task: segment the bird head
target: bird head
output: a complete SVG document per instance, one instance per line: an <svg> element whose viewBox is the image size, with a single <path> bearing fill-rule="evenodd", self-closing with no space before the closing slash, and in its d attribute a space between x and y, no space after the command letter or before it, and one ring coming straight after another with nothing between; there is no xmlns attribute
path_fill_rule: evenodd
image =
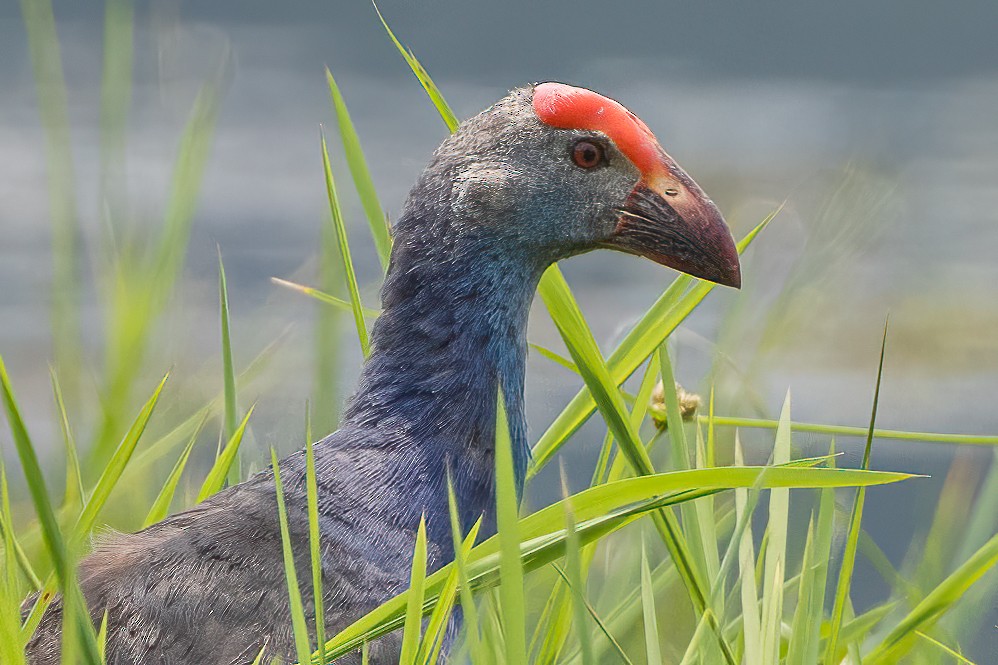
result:
<svg viewBox="0 0 998 665"><path fill-rule="evenodd" d="M447 215L402 215L399 235L482 235L544 263L599 248L610 248L640 256L700 278L739 288L740 270L736 246L718 208L663 148L647 126L620 103L587 89L549 81L516 90L463 125L442 144L416 186L407 207L430 205L432 199L448 207ZM447 229L404 228L417 219L446 220Z"/></svg>

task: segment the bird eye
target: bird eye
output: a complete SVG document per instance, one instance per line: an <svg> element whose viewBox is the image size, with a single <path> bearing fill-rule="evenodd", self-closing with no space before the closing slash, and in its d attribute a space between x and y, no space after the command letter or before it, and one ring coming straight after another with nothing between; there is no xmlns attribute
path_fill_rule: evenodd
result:
<svg viewBox="0 0 998 665"><path fill-rule="evenodd" d="M602 147L596 143L586 140L581 140L574 144L572 151L572 158L575 164L580 167L586 169L591 169L603 163L604 159L604 153Z"/></svg>

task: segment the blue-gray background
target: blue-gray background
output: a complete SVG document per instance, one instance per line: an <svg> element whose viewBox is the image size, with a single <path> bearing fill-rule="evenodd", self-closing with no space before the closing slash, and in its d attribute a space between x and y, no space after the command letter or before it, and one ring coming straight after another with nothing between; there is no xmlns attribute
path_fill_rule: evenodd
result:
<svg viewBox="0 0 998 665"><path fill-rule="evenodd" d="M424 63L460 117L470 116L516 85L551 78L586 85L622 100L648 123L666 147L721 206L738 237L784 200L786 207L747 258L744 293L714 292L676 337L679 379L701 391L722 318L731 321L723 350L740 371L750 372L758 404L773 415L790 387L798 420L863 425L868 417L883 319L892 316L880 425L900 429L994 434L998 429L998 82L998 5L991 3L876 2L803 3L404 2L385 0L380 9ZM273 275L314 283L316 241L327 214L317 141L319 123L335 124L321 68L331 67L351 109L385 209L396 214L412 181L446 131L365 1L216 2L142 2L136 8L135 75L127 161L128 196L136 218L152 226L160 220L179 134L196 92L228 50L234 62L197 211L186 272L149 360L150 377L171 366L190 375L219 376L214 251L220 244L229 274L237 362L245 362L289 324L295 324L261 400L253 434L258 443L288 450L298 445L302 407L312 385L312 302L271 285ZM50 270L49 209L43 141L26 37L16 2L0 4L0 345L39 442L58 440L48 396ZM78 198L85 232L84 327L96 376L102 320L89 264L99 236L97 188L103 8L99 2L54 3L67 81ZM875 466L932 474L933 478L871 493L865 525L896 564L930 519L955 449L941 445L877 442ZM563 267L605 351L672 278L665 270L629 257L604 253L568 261ZM536 356L529 366L528 397L533 436L538 436L579 385L576 377ZM334 155L368 304L376 304L377 265L342 160ZM594 425L575 443L566 460L580 478L588 474L600 432ZM533 340L559 348L557 337L541 308L530 324ZM348 391L359 361L355 341L343 336L343 386ZM998 651L998 610L991 604L979 654ZM861 604L886 592L870 571L858 594ZM752 456L764 459L769 435L751 435ZM827 440L800 436L801 451L817 454ZM985 470L990 452L969 451L970 469ZM848 463L856 463L859 441L844 440ZM551 495L537 487L531 499L538 504Z"/></svg>

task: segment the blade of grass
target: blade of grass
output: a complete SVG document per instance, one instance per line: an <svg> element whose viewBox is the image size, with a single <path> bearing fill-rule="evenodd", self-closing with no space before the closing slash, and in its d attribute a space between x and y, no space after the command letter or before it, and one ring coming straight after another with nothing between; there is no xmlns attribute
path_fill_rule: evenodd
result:
<svg viewBox="0 0 998 665"><path fill-rule="evenodd" d="M447 626L456 600L461 577L461 570L467 557L475 543L481 523L480 518L469 532L468 536L461 543L460 536L454 536L458 539L457 548L455 552L455 562L461 560L461 564L454 567L445 584L441 593L442 602L438 602L431 615L424 634L424 642L421 646L417 662L426 665L433 665L439 662L440 655L447 632ZM460 534L459 526L455 533Z"/></svg>
<svg viewBox="0 0 998 665"><path fill-rule="evenodd" d="M325 180L332 224L336 233L337 245L350 296L351 308L362 352L366 358L370 354L368 333L364 316L364 310L359 291L357 280L349 247L345 224L342 216L332 172L325 138L320 129L320 139Z"/></svg>
<svg viewBox="0 0 998 665"><path fill-rule="evenodd" d="M288 523L284 494L280 475L279 462L275 450L271 448L271 457L281 534L284 569L289 597L289 604L296 654L299 663L308 662L311 652L308 633L300 589L298 582Z"/></svg>
<svg viewBox="0 0 998 665"><path fill-rule="evenodd" d="M643 620L643 609L640 596L640 587L631 590L607 613L606 618L608 632L612 628L620 632L625 633L630 631ZM679 579L676 570L671 561L666 559L652 570L652 578L653 592L657 595L667 595L672 588L678 588ZM611 645L607 639L603 639L594 643L594 649L598 663L606 659L605 653ZM567 665L581 665L577 645L563 658L557 662ZM602 633L595 633L594 637L606 635Z"/></svg>
<svg viewBox="0 0 998 665"><path fill-rule="evenodd" d="M238 426L236 391L236 384L231 345L229 307L226 278L220 247L216 246L218 257L219 291L223 369L224 417L224 435L227 440L233 436ZM241 470L240 457L237 453L229 469L228 478L229 484L237 484L241 479Z"/></svg>
<svg viewBox="0 0 998 665"><path fill-rule="evenodd" d="M60 427L66 452L66 481L62 512L76 512L81 508L84 500L83 482L78 453L70 425L61 387L54 369L50 366L50 379L56 404L59 414Z"/></svg>
<svg viewBox="0 0 998 665"><path fill-rule="evenodd" d="M478 611L470 587L466 562L470 553L462 544L462 534L456 496L448 473L448 496L449 512L453 546L455 554L454 565L458 575L461 605L465 628L465 637L468 647L468 651L474 662L482 662L483 653L480 646ZM480 517L469 533L469 537L465 540L465 544L470 543L473 548L481 522Z"/></svg>
<svg viewBox="0 0 998 665"><path fill-rule="evenodd" d="M824 489L819 492L819 505L813 553L812 567L814 571L810 602L806 613L802 618L804 638L800 650L802 663L818 663L820 647L820 635L824 611L832 542L834 533L835 489ZM834 454L835 444L833 439L830 448L830 454ZM831 457L828 466L834 466L835 460Z"/></svg>
<svg viewBox="0 0 998 665"><path fill-rule="evenodd" d="M163 389L169 377L168 373L162 379L133 422L124 438L111 456L78 519L74 531L74 540L87 536L95 525L99 514L120 479L134 452L137 445L145 430L158 402Z"/></svg>
<svg viewBox="0 0 998 665"><path fill-rule="evenodd" d="M108 610L105 610L103 614L99 630L98 629L97 639L99 654L101 663L106 663L106 644L108 628Z"/></svg>
<svg viewBox="0 0 998 665"><path fill-rule="evenodd" d="M529 343L528 346L539 353L544 357L576 374L579 373L578 367L572 361L549 349L539 345L531 343Z"/></svg>
<svg viewBox="0 0 998 665"><path fill-rule="evenodd" d="M325 73L337 121L347 163L368 222L381 265L383 270L387 269L391 246L391 238L386 216L380 205L359 139L342 95L328 67Z"/></svg>
<svg viewBox="0 0 998 665"><path fill-rule="evenodd" d="M373 3L379 18L386 31L400 53L422 86L434 105L448 129L452 134L457 128L460 123L441 93L427 72L413 54L411 50L407 49L397 38L386 22L377 5Z"/></svg>
<svg viewBox="0 0 998 665"><path fill-rule="evenodd" d="M777 665L780 659L781 627L783 611L783 593L789 507L789 489L775 489L770 492L769 519L767 527L769 535L769 545L766 551L765 570L763 581L762 642L762 664ZM773 455L773 464L784 464L790 461L791 435L790 416L791 398L788 390L780 418L781 427L777 430Z"/></svg>
<svg viewBox="0 0 998 665"><path fill-rule="evenodd" d="M647 549L642 538L641 555L641 598L646 651L646 661L648 665L661 665L662 661L661 649L658 638L658 625L655 607L655 600L652 582L652 578L647 556Z"/></svg>
<svg viewBox="0 0 998 665"><path fill-rule="evenodd" d="M0 460L0 485L2 485L2 504L0 504L0 535L4 540L7 565L5 571L10 577L8 587L12 590L16 590L15 570L19 568L27 579L31 592L40 590L42 583L35 572L26 553L17 538L13 524L13 519L9 501L6 474L1 458Z"/></svg>
<svg viewBox="0 0 998 665"><path fill-rule="evenodd" d="M674 373L666 340L660 347L658 353L663 389L663 394L667 412L668 431L672 464L675 469L688 469L691 465L691 454L680 409ZM685 534L693 564L701 579L713 579L717 571L717 554L715 548L711 559L714 564L712 568L708 561L708 542L704 539L706 525L701 522L702 510L698 510L698 501L682 504L680 509ZM723 613L709 602L705 606L718 615Z"/></svg>
<svg viewBox="0 0 998 665"><path fill-rule="evenodd" d="M328 294L318 289L275 277L271 277L271 281L276 284L309 296L319 301L333 306L345 311L353 311L353 305L347 301ZM365 317L370 318L376 318L381 314L380 310L364 307L362 310Z"/></svg>
<svg viewBox="0 0 998 665"><path fill-rule="evenodd" d="M952 648L936 639L918 630L917 636L921 638L927 642L945 653L954 659L959 665L976 665L974 663Z"/></svg>
<svg viewBox="0 0 998 665"><path fill-rule="evenodd" d="M198 504L220 490L224 485L231 465L241 444L249 420L256 406L250 408L233 435L228 441L214 462L201 487L197 496Z"/></svg>
<svg viewBox="0 0 998 665"><path fill-rule="evenodd" d="M14 665L24 665L26 661L23 649L24 645L20 632L20 621L19 602L21 595L16 574L18 566L13 529L11 527L11 514L7 479L5 470L0 459L0 510L2 514L3 559L4 563L2 571L3 577L0 581L0 661Z"/></svg>
<svg viewBox="0 0 998 665"><path fill-rule="evenodd" d="M805 654L808 648L808 643L811 639L809 618L813 611L812 605L814 601L815 581L817 563L815 559L815 531L814 516L812 512L806 535L797 601L792 620L787 649L786 665L807 665Z"/></svg>
<svg viewBox="0 0 998 665"><path fill-rule="evenodd" d="M326 665L325 650L325 617L322 572L321 541L319 523L318 494L310 409L306 401L305 433L306 437L306 485L310 554L317 645L320 658L320 665Z"/></svg>
<svg viewBox="0 0 998 665"><path fill-rule="evenodd" d="M566 554L566 574L571 593L575 631L580 647L580 651L583 665L595 665L591 636L588 628L587 613L586 586L583 575L582 550L577 533L564 466L560 469L565 512Z"/></svg>
<svg viewBox="0 0 998 665"><path fill-rule="evenodd" d="M420 520L416 536L405 617L401 648L400 665L415 665L420 638L421 619L423 612L424 586L426 575L427 545L425 515Z"/></svg>
<svg viewBox="0 0 998 665"><path fill-rule="evenodd" d="M495 461L496 467L496 515L501 555L500 560L502 614L506 633L505 646L506 661L510 663L527 663L525 626L526 614L523 591L523 572L520 557L520 545L518 515L519 498L517 492L511 441L504 398L500 389L497 396L496 417Z"/></svg>
<svg viewBox="0 0 998 665"><path fill-rule="evenodd" d="M755 568L755 555L751 529L745 529L739 539L739 572L745 663L762 663L762 631L758 605L758 586ZM749 494L746 489L735 489L736 515L738 521L747 521ZM734 460L736 466L744 466L743 452L738 434L736 431L734 449Z"/></svg>
<svg viewBox="0 0 998 665"><path fill-rule="evenodd" d="M865 500L865 490L859 487L853 504L843 557L836 587L836 593L831 618L831 625L825 653L825 662L832 664L838 648L839 633L842 625L845 607L849 597L861 526L862 516ZM880 393L889 321L885 324L871 415L862 464L862 469L868 469L870 460Z"/></svg>
<svg viewBox="0 0 998 665"><path fill-rule="evenodd" d="M872 435L876 438L962 445L998 446L998 436L903 431L883 429L875 429ZM865 437L869 436L869 428L848 426L793 422L792 426L795 431L829 435ZM779 424L777 420L741 417L714 416L715 426L741 428L776 429ZM696 416L701 423L706 421L706 416Z"/></svg>
<svg viewBox="0 0 998 665"><path fill-rule="evenodd" d="M998 534L989 540L967 560L922 599L905 617L901 619L863 660L870 665L898 662L909 649L917 637L916 632L926 630L959 601L965 592L986 573L998 564Z"/></svg>
<svg viewBox="0 0 998 665"><path fill-rule="evenodd" d="M164 483L146 516L143 522L143 528L147 527L164 519L167 515L180 479L195 444L208 418L208 414L204 413L187 444Z"/></svg>
<svg viewBox="0 0 998 665"><path fill-rule="evenodd" d="M582 596L581 601L582 607L598 628L598 633L594 634L601 634L614 649L618 659L626 665L633 665L633 664L620 642L615 638L602 618L597 612L591 603ZM557 563L553 563L552 566L573 593L575 588L569 579L568 575Z"/></svg>

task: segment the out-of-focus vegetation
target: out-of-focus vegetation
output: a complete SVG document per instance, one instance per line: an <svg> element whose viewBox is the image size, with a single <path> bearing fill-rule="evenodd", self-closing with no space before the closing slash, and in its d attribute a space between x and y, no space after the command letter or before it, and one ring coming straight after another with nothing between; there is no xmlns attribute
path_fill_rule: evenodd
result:
<svg viewBox="0 0 998 665"><path fill-rule="evenodd" d="M826 200L805 254L789 272L788 287L762 308L735 303L722 324L703 405L696 417L684 421L670 354L670 337L715 287L682 275L656 300L611 353L604 356L557 265L545 275L539 294L570 357L539 347L541 353L580 377L583 388L535 442L530 478L552 461L584 423L597 416L607 425L604 443L586 488L573 494L565 479L564 500L520 518L501 408L497 441L498 535L483 542L454 530L455 563L436 572L425 570L425 533L414 542L412 588L336 636L310 635L306 627L323 608L302 607L296 583L317 574L286 565L299 661L321 662L359 648L389 630L403 630L404 663L436 662L450 615L460 603L466 621L451 660L479 663L896 663L970 662L960 653L982 627L975 606L996 597L998 464L984 475L962 463L954 465L924 536L911 542L903 567L895 568L862 525L867 486L914 480L903 473L867 471L875 441L887 438L996 446L998 437L881 430L875 424L885 357L870 367L871 420L858 426L794 423L788 395L778 419L753 389L772 344L790 345L797 331L814 327L798 317L800 302L815 298L815 287L892 213L891 185L850 169ZM235 358L226 277L219 248L219 372L214 377L165 375L171 363L153 354L159 323L181 281L198 194L230 65L225 54L197 97L180 140L162 218L147 224L128 205L124 163L132 72L133 13L128 0L107 0L101 102L101 241L91 262L104 316L103 348L97 353L82 347L79 321L80 235L62 68L52 9L44 0L21 0L45 127L53 222L52 397L67 461L65 479L55 484L42 467L2 361L0 371L4 411L28 490L11 496L7 480L15 470L0 469L3 574L0 578L0 662L24 663L22 648L51 596L19 609L29 592L60 590L66 598L65 662L103 663L102 634L86 618L73 571L93 532L104 526L138 528L203 499L272 460L251 458L241 445L252 436L252 399L268 399L260 380L280 340L263 347L249 363ZM354 265L363 260L386 266L391 234L341 91L330 73L326 77L343 153L317 145L316 170L324 179L331 212L320 233L317 288L283 281L279 284L317 300L314 403L320 405L302 443L335 427L339 337L367 351L367 329L378 311L362 301L368 285L359 283ZM353 257L331 162L345 160L364 211L377 256ZM891 591L879 603L854 609L853 571L860 558L871 563ZM772 443L769 466L746 466L737 428L762 428ZM413 54L388 32L451 131L458 120ZM836 469L834 436L865 437L862 469ZM828 436L828 455L806 459L795 454L795 432ZM740 250L763 243L776 210L742 238ZM885 329L887 355L906 352ZM938 326L976 325L937 317ZM821 302L823 307L849 309L846 302Z"/></svg>

